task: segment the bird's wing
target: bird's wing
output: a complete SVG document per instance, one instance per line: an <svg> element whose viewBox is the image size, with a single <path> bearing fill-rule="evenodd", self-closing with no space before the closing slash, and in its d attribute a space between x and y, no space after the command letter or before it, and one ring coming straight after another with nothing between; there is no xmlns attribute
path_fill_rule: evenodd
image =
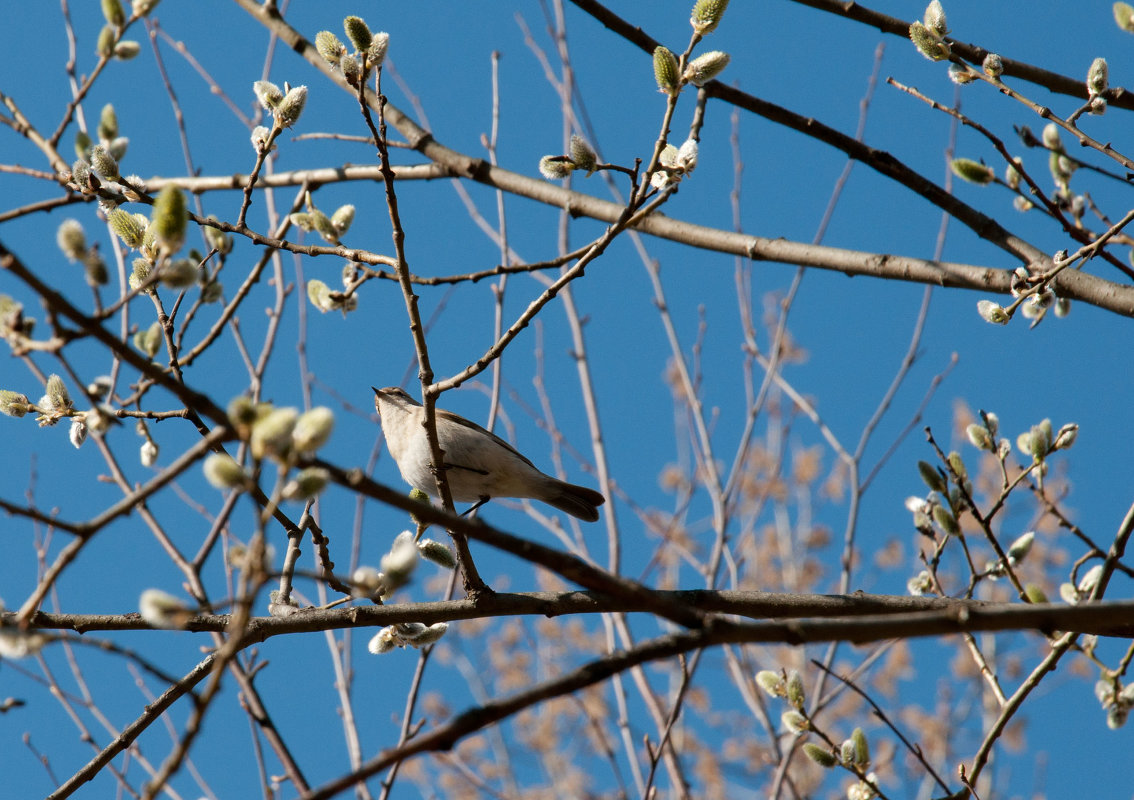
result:
<svg viewBox="0 0 1134 800"><path fill-rule="evenodd" d="M534 469L538 469L530 460L520 453L507 442L498 436L473 422L450 412L439 409L437 409L437 413L452 422L463 426L478 432L489 438L510 452ZM474 469L476 468L464 467L453 463L453 466L469 469Z"/></svg>

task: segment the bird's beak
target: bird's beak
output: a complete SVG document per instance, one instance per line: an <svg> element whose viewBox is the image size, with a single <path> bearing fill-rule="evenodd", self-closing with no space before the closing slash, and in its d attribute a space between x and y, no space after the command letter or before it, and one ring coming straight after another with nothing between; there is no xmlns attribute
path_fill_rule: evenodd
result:
<svg viewBox="0 0 1134 800"><path fill-rule="evenodd" d="M376 388L372 386L371 388L376 396L379 395L379 390Z"/></svg>

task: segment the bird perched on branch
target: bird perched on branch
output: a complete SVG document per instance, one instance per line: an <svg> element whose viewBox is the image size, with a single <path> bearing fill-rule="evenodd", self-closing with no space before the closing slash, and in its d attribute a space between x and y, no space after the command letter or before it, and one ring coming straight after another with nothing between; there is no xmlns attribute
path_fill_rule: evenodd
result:
<svg viewBox="0 0 1134 800"><path fill-rule="evenodd" d="M444 452L446 476L454 502L476 502L475 508L494 497L522 498L539 500L585 521L598 521L598 507L606 501L603 494L588 488L564 482L543 473L505 441L482 427L455 414L438 408L436 412L436 424L440 446ZM431 471L432 457L424 424L425 414L423 406L398 387L374 388L376 409L379 415L388 450L395 461L404 480L412 486L433 496L437 496L436 479Z"/></svg>

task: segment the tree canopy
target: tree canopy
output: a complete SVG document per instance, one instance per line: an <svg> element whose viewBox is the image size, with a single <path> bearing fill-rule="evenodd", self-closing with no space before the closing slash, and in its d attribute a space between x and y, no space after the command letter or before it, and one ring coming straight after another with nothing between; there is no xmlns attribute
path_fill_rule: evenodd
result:
<svg viewBox="0 0 1134 800"><path fill-rule="evenodd" d="M5 792L15 797L851 797L1121 796L1134 654L1131 590L1126 334L1134 303L1129 185L1134 147L1124 139L1134 8L1124 3L1024 9L976 2L847 4L826 0L386 5L60 0L14 14L0 72L0 330L9 352L0 373L6 560L0 570L0 670ZM380 386L413 414L401 428L374 412Z"/></svg>

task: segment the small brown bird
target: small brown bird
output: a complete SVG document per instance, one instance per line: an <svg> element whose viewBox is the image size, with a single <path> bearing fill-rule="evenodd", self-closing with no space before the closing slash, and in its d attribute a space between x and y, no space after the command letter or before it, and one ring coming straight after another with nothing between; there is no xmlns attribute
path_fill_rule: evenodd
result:
<svg viewBox="0 0 1134 800"><path fill-rule="evenodd" d="M593 522L599 519L598 507L606 501L602 494L589 488L566 483L543 473L505 441L478 425L451 412L435 409L439 443L446 457L445 470L453 501L474 502L479 506L493 497L525 498L539 500L585 521ZM412 486L433 496L437 495L436 483L430 468L432 459L424 424L424 408L399 387L377 389L372 387L375 393L375 406L379 415L388 450L395 461L404 480Z"/></svg>

